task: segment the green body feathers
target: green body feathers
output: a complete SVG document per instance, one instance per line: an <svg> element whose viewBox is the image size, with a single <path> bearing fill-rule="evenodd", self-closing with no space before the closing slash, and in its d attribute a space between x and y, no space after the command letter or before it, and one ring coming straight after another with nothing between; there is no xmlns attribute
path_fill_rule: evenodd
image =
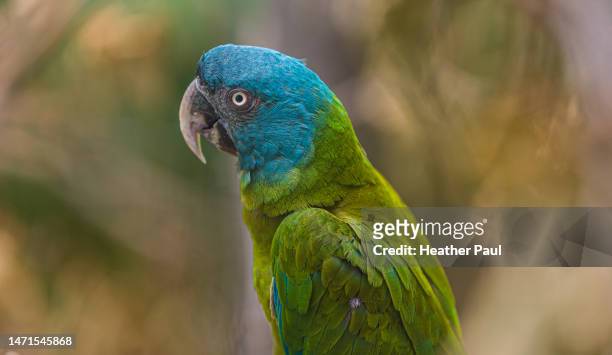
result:
<svg viewBox="0 0 612 355"><path fill-rule="evenodd" d="M372 253L356 232L362 224L361 209L375 207L406 207L394 190L369 162L355 135L345 109L335 97L333 103L317 115L313 154L306 164L296 167L287 174L286 178L274 184L251 182L242 184L241 193L244 206L243 215L254 242L254 277L257 294L278 342L277 352L291 354L449 354L462 353L459 328L453 296L443 270L433 258L424 266L411 259L395 257L374 262Z"/></svg>

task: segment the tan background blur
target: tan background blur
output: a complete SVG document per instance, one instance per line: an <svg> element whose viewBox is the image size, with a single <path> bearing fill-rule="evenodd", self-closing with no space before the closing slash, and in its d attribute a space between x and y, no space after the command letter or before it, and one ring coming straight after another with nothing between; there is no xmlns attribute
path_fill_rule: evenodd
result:
<svg viewBox="0 0 612 355"><path fill-rule="evenodd" d="M178 104L202 51L226 42L269 46L307 60L345 103L368 156L412 206L612 206L612 4L607 0L403 0L91 1L0 0L0 333L75 333L78 354L265 354L271 347L269 332L250 286L250 243L242 225L233 158L205 146L209 164L203 167L186 148L178 130ZM608 269L455 269L447 271L455 288L467 349L472 354L612 354L612 270Z"/></svg>

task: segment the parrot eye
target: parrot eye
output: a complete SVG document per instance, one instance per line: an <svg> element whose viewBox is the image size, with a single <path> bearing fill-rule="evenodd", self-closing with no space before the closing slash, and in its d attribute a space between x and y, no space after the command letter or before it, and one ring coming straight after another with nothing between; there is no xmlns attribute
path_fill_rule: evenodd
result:
<svg viewBox="0 0 612 355"><path fill-rule="evenodd" d="M249 92L243 89L233 89L228 93L229 103L234 109L241 111L245 111L251 109L253 105L253 101L252 97Z"/></svg>

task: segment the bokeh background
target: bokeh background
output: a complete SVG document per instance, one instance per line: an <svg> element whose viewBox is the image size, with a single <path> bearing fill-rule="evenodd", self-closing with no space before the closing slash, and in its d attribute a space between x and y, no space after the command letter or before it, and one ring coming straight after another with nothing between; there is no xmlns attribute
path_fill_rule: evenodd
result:
<svg viewBox="0 0 612 355"><path fill-rule="evenodd" d="M612 202L612 5L609 0L331 0L248 0L162 1L4 0L0 2L0 333L75 333L78 354L267 354L272 346L269 332L250 284L250 242L241 222L234 158L204 146L210 164L203 167L187 149L178 130L178 107L183 91L194 75L195 64L203 50L228 42L268 46L303 59L330 85L346 106L369 157L412 206L611 206ZM448 269L456 294L469 354L612 354L612 269L512 269Z"/></svg>

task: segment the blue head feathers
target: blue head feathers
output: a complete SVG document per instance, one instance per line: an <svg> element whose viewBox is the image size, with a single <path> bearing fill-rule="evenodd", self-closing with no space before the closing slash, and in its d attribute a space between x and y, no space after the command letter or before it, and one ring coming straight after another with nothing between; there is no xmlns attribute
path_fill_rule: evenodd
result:
<svg viewBox="0 0 612 355"><path fill-rule="evenodd" d="M207 51L201 58L198 64L198 88L213 109L216 116L211 125L218 121L233 144L234 152L239 156L239 169L247 174L249 179L276 182L292 169L306 163L312 151L317 116L333 102L333 93L314 72L307 68L304 62L276 51L264 48L234 45L222 45Z"/></svg>

